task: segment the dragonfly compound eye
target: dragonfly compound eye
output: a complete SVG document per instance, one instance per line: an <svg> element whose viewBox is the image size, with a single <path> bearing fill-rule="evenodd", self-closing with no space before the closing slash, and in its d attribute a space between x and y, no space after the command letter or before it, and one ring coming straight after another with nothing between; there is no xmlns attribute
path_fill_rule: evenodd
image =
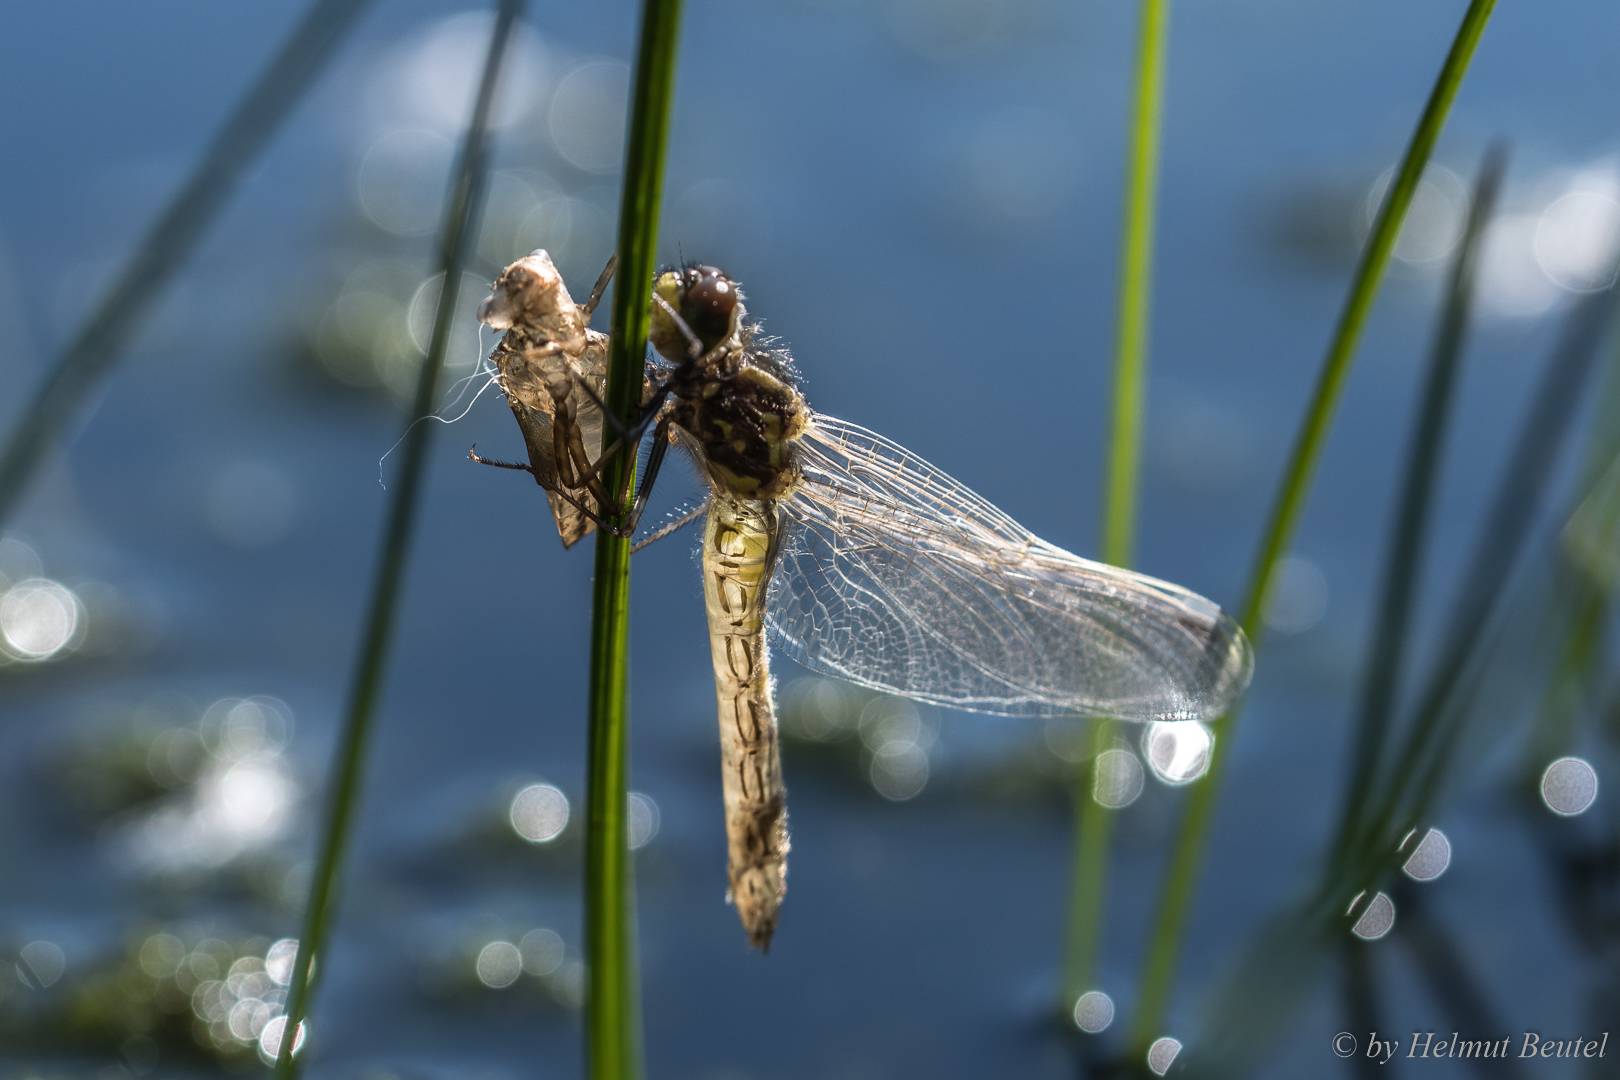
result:
<svg viewBox="0 0 1620 1080"><path fill-rule="evenodd" d="M735 284L719 269L707 265L690 268L682 313L707 350L731 334L738 303L738 291Z"/></svg>

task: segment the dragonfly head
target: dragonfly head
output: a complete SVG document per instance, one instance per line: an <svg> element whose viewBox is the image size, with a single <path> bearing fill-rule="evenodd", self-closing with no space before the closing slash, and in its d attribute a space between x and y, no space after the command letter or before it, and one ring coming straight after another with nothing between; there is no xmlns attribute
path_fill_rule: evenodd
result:
<svg viewBox="0 0 1620 1080"><path fill-rule="evenodd" d="M660 274L654 285L655 298L648 337L660 354L673 362L680 363L694 354L692 348L694 337L699 347L697 355L706 354L735 332L743 311L740 289L722 270L707 265L689 265Z"/></svg>
<svg viewBox="0 0 1620 1080"><path fill-rule="evenodd" d="M537 249L529 255L509 265L494 283L491 294L482 301L477 312L478 321L497 330L507 330L517 323L553 312L570 311L574 305L561 276L545 249Z"/></svg>

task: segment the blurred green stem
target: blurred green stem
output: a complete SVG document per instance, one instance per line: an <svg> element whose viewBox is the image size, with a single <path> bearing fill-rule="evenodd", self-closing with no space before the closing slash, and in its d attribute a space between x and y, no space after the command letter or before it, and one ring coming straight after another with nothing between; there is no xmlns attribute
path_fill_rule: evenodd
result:
<svg viewBox="0 0 1620 1080"><path fill-rule="evenodd" d="M248 169L328 61L368 0L318 0L223 126L182 188L178 191L128 260L112 287L61 354L14 427L0 455L0 527L11 518L33 475L64 436L74 414L89 407L97 383L109 372L163 292L209 230Z"/></svg>
<svg viewBox="0 0 1620 1080"><path fill-rule="evenodd" d="M1397 517L1390 543L1384 588L1364 679L1349 780L1335 850L1343 850L1360 823L1376 779L1398 694L1401 661L1405 654L1432 499L1465 334L1471 310L1481 237L1494 209L1506 163L1505 147L1492 146L1481 168L1452 271L1413 436Z"/></svg>
<svg viewBox="0 0 1620 1080"><path fill-rule="evenodd" d="M628 841L628 629L630 540L597 530L591 647L585 920L589 974L586 1032L589 1073L595 1080L635 1080L642 1072L641 1026L634 926L633 864ZM636 419L641 395L663 176L673 98L681 0L643 0L635 84L631 104L618 238L618 268L612 309L610 354L604 401L626 426ZM634 454L615 455L603 473L607 491L627 492L633 481Z"/></svg>
<svg viewBox="0 0 1620 1080"><path fill-rule="evenodd" d="M1257 650L1261 643L1266 598L1273 571L1290 546L1348 373L1408 208L1496 1L1471 0L1363 251L1253 565L1240 620ZM1214 723L1215 742L1208 773L1191 791L1170 867L1162 886L1129 1040L1133 1053L1143 1053L1160 1034L1195 888L1213 822L1215 803L1236 731L1239 709Z"/></svg>
<svg viewBox="0 0 1620 1080"><path fill-rule="evenodd" d="M1133 119L1123 201L1111 438L1105 484L1101 560L1128 568L1133 556L1142 421L1150 324L1155 213L1165 60L1170 0L1141 0ZM1096 982L1096 962L1106 903L1108 856L1114 811L1095 801L1097 755L1111 744L1114 725L1101 718L1093 720L1093 753L1077 770L1075 789L1076 847L1072 871L1062 1007L1066 1013Z"/></svg>
<svg viewBox="0 0 1620 1080"><path fill-rule="evenodd" d="M386 668L423 477L440 372L454 322L462 269L478 230L487 170L487 123L509 37L526 0L501 0L486 59L476 103L465 137L443 221L437 264L443 276L428 352L421 369L410 422L402 440L400 473L395 485L344 724L335 753L319 858L311 882L297 954L288 989L287 1017L276 1065L278 1080L289 1080L295 1073L295 1034L308 1010L312 958L323 956L335 911L336 882L348 848L361 791L361 775Z"/></svg>
<svg viewBox="0 0 1620 1080"><path fill-rule="evenodd" d="M1455 757L1453 752L1468 719L1468 703L1478 690L1486 663L1492 617L1534 524L1538 502L1548 486L1602 340L1611 327L1617 293L1614 285L1582 298L1567 319L1565 330L1536 392L1463 579L1436 664L1418 700L1415 718L1393 757L1394 773L1377 791L1377 799L1335 864L1354 872L1354 878L1336 883L1322 899L1331 906L1339 903L1339 895L1370 887L1395 859L1402 835L1423 822Z"/></svg>
<svg viewBox="0 0 1620 1080"><path fill-rule="evenodd" d="M1606 677L1607 632L1615 574L1600 556L1616 549L1620 536L1620 500L1616 496L1615 477L1620 461L1620 339L1611 339L1603 391L1592 424L1582 484L1583 501L1577 506L1577 519L1586 516L1584 549L1577 558L1572 552L1568 533L1556 561L1554 602L1567 617L1550 623L1561 644L1560 657L1521 755L1521 788L1532 805L1538 804L1541 773L1550 761L1571 751L1579 719L1602 694L1598 683Z"/></svg>

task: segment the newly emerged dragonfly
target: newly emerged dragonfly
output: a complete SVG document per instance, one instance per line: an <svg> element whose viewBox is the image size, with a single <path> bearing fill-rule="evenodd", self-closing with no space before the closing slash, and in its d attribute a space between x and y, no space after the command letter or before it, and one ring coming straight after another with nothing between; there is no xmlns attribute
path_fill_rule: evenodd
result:
<svg viewBox="0 0 1620 1080"><path fill-rule="evenodd" d="M958 709L1017 716L1096 716L1138 721L1209 720L1232 708L1249 683L1253 656L1242 630L1217 605L1175 584L1080 558L1036 537L980 496L883 436L808 408L787 352L758 336L735 283L714 267L689 265L661 274L655 283L650 339L659 356L646 365L642 418L597 457L604 425L600 397L606 338L583 329L612 265L588 305L575 305L544 250L508 266L479 312L485 323L509 331L491 358L530 447L528 470L547 491L566 545L594 524L628 536L669 444L688 453L708 486L701 563L719 710L731 898L753 945L768 947L784 894L788 835L766 637L803 666L871 688ZM605 457L637 446L652 430L643 490L632 508L595 479Z"/></svg>

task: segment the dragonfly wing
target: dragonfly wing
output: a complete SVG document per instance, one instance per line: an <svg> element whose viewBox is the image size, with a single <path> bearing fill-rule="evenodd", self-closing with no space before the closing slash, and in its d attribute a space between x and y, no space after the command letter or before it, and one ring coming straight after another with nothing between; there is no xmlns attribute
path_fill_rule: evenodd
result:
<svg viewBox="0 0 1620 1080"><path fill-rule="evenodd" d="M784 538L768 604L769 628L787 655L809 668L874 688L951 707L1007 715L1098 715L1130 720L1211 720L1233 707L1252 673L1252 652L1243 631L1217 605L1188 590L1144 575L1085 560L1037 538L987 501L907 450L856 425L818 414L797 444L803 482L782 504Z"/></svg>

